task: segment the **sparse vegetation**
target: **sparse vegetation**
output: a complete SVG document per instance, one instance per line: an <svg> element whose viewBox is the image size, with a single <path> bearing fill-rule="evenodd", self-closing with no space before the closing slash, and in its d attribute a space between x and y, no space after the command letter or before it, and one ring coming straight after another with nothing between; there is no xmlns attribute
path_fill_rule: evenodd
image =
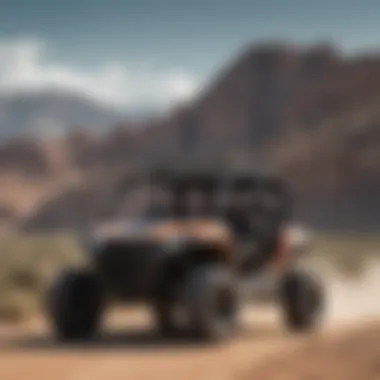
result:
<svg viewBox="0 0 380 380"><path fill-rule="evenodd" d="M67 265L79 265L84 261L85 257L79 243L78 239L73 236L61 234L63 235L56 235L43 236L35 235L11 235L0 238L0 319L17 319L22 318L28 315L39 307L43 299L44 292L54 275L63 267Z"/></svg>

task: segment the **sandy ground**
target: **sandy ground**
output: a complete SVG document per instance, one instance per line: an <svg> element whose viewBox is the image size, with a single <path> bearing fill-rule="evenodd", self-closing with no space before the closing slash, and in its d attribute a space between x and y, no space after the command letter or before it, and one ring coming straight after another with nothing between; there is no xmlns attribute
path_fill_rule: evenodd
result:
<svg viewBox="0 0 380 380"><path fill-rule="evenodd" d="M71 348L58 346L51 340L47 327L40 317L24 325L0 326L0 380L53 379L57 380L144 379L193 379L222 380L226 379L295 380L365 380L380 379L380 324L375 320L380 314L380 303L375 295L379 294L380 266L370 265L368 270L359 281L349 282L335 276L326 275L325 283L328 288L328 311L321 330L312 334L294 335L283 330L279 321L279 315L275 310L268 308L248 310L245 316L245 327L233 342L220 346L194 346L179 342L162 342L149 332L149 317L141 310L118 311L110 314L107 323L107 334L92 346Z"/></svg>
<svg viewBox="0 0 380 380"><path fill-rule="evenodd" d="M364 326L353 328L349 331L337 333L321 339L311 339L292 352L285 355L273 355L258 365L254 365L242 375L239 379L243 380L258 379L286 380L380 380L380 323L376 323L368 323Z"/></svg>

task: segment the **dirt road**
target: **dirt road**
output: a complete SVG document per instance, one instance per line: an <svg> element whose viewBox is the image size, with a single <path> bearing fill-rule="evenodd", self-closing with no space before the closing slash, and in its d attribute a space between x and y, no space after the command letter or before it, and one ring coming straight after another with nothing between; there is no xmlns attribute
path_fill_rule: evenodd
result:
<svg viewBox="0 0 380 380"><path fill-rule="evenodd" d="M149 333L149 317L141 310L111 313L107 322L107 334L91 347L80 347L70 348L55 345L49 336L47 327L40 318L23 325L0 326L0 380L39 380L43 379L66 380L91 380L120 379L143 380L147 379L184 380L271 379L292 380L303 379L368 380L380 377L366 377L370 367L372 376L379 376L380 348L380 324L373 327L370 322L376 315L380 318L379 285L379 272L374 271L359 283L344 284L336 279L329 283L329 313L322 330L314 335L293 335L282 330L278 318L279 314L269 309L248 310L244 332L230 344L218 347L202 347L185 344L161 341ZM315 371L331 368L336 369L315 377ZM350 331L359 326L365 329L353 335ZM348 366L360 362L363 367L352 369ZM345 375L337 376L337 369L346 369ZM346 347L353 347L350 352Z"/></svg>
<svg viewBox="0 0 380 380"><path fill-rule="evenodd" d="M334 334L325 339L313 340L306 342L299 348L285 355L275 356L266 360L262 363L254 365L238 380L264 379L277 380L374 380L380 379L380 325L378 322L373 324L368 324L344 333Z"/></svg>
<svg viewBox="0 0 380 380"><path fill-rule="evenodd" d="M91 347L83 347L67 348L55 345L50 338L45 325L40 321L32 321L24 326L4 326L0 331L1 346L0 351L0 378L6 380L19 380L50 379L60 380L151 379L199 379L218 380L239 378L252 369L273 358L290 356L292 352L312 342L321 342L332 334L333 329L335 335L339 334L339 330L327 327L321 332L312 336L302 335L296 336L281 331L274 312L256 310L249 313L246 318L250 320L246 328L236 340L228 345L217 347L196 347L178 342L162 342L147 331L145 314L138 311L131 311L127 314L118 312L111 316L108 322L108 333ZM340 326L340 332L348 327Z"/></svg>
<svg viewBox="0 0 380 380"><path fill-rule="evenodd" d="M69 349L57 346L51 341L44 325L39 321L31 321L28 326L2 328L2 349L0 353L0 379L16 380L53 379L58 380L115 379L173 379L229 379L239 371L251 365L255 359L259 360L271 352L290 347L300 340L284 336L276 327L276 322L263 315L256 315L254 329L248 329L234 343L221 347L196 347L180 342L163 342L150 334L146 314L139 311L129 311L129 313L115 313L108 319L108 334L91 347L78 347Z"/></svg>

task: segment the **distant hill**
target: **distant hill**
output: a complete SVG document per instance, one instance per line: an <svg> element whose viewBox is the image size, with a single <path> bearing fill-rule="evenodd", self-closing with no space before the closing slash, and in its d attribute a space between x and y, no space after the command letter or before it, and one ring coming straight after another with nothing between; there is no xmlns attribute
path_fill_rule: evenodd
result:
<svg viewBox="0 0 380 380"><path fill-rule="evenodd" d="M292 186L298 202L297 217L318 227L377 229L380 225L380 153L380 56L376 54L348 58L334 46L320 45L301 47L278 43L248 46L215 77L199 97L187 108L175 110L168 118L146 123L135 129L127 122L111 128L102 138L95 138L91 132L72 134L61 140L54 154L44 152L45 162L62 162L52 170L45 170L43 175L63 178L62 173L80 173L81 184L69 185L34 209L26 220L27 226L70 226L81 215L81 223L95 219L108 208L114 208L112 192L118 177L129 168L142 163L189 153L198 158L233 157L244 155L256 166L262 164L272 167L284 175ZM12 157L13 148L0 155L0 170ZM90 194L94 202L81 214L81 199L88 199L85 194ZM75 207L76 217L67 212L61 219L62 210L67 210ZM22 163L18 162L17 167L21 169ZM98 200L101 193L102 203Z"/></svg>
<svg viewBox="0 0 380 380"><path fill-rule="evenodd" d="M134 110L129 109L121 110L102 104L84 96L67 91L57 89L38 92L16 93L17 94L0 95L0 140L16 137L23 135L49 135L64 134L77 130L78 127L87 127L92 129L96 133L100 131L104 131L108 126L124 120L133 120L147 117L154 113L154 110L147 109L142 108Z"/></svg>

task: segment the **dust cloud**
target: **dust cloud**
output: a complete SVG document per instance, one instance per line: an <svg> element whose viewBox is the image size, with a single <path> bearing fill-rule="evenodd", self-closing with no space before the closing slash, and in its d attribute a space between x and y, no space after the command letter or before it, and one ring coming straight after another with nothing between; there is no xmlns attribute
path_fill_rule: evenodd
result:
<svg viewBox="0 0 380 380"><path fill-rule="evenodd" d="M360 272L354 274L348 275L331 265L326 267L320 274L326 291L326 324L330 325L342 322L355 322L359 320L371 320L380 315L380 301L379 297L380 291L380 260L371 259L366 259L362 264Z"/></svg>

